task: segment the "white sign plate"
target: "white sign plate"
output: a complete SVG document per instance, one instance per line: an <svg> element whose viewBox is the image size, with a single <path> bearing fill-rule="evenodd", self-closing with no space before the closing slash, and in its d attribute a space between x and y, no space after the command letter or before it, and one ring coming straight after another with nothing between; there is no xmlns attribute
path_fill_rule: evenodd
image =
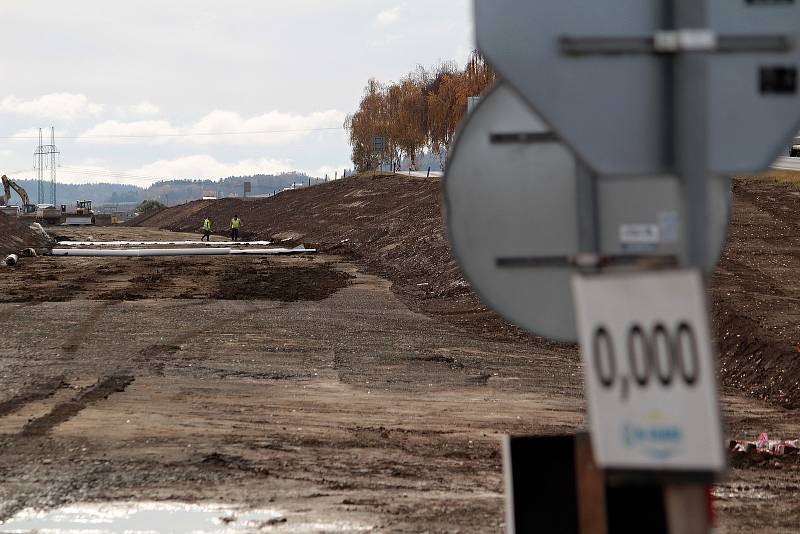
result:
<svg viewBox="0 0 800 534"><path fill-rule="evenodd" d="M625 247L656 247L662 242L661 233L661 227L656 224L623 224L620 228L620 243Z"/></svg>
<svg viewBox="0 0 800 534"><path fill-rule="evenodd" d="M695 271L665 271L622 275L573 276L573 286L585 373L585 380L591 433L598 463L602 468L618 470L718 473L725 469L714 363L701 274Z"/></svg>

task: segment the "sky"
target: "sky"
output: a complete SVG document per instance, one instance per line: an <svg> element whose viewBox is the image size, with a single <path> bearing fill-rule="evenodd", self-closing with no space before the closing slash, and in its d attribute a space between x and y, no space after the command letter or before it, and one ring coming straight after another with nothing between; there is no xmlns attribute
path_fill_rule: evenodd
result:
<svg viewBox="0 0 800 534"><path fill-rule="evenodd" d="M225 0L138 0L132 3L103 0L0 0L0 20L4 21L0 55L0 172L16 178L34 178L33 154L38 144L38 129L54 127L60 156L59 181L73 183L107 181L145 186L159 179L221 178L226 176L301 171L319 177L352 167L346 133L341 127L346 115L357 108L363 88L371 76L383 81L397 80L419 64L430 65L445 59L465 63L474 44L471 0Z"/></svg>

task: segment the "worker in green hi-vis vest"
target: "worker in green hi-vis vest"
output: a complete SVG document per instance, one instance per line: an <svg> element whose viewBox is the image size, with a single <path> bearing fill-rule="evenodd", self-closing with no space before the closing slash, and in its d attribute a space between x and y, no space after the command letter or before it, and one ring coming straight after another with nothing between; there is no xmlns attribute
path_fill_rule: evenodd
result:
<svg viewBox="0 0 800 534"><path fill-rule="evenodd" d="M239 215L235 215L232 219L230 224L231 238L232 241L237 241L239 237L239 230L241 227L241 221L238 216Z"/></svg>
<svg viewBox="0 0 800 534"><path fill-rule="evenodd" d="M206 217L203 222L202 229L204 236L200 239L210 242L210 238L212 230L212 223L210 218Z"/></svg>

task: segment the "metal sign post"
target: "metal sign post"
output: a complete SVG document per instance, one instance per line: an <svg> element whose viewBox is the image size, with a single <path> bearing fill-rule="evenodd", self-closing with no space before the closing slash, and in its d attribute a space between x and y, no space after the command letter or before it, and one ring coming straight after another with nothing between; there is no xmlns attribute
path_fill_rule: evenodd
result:
<svg viewBox="0 0 800 534"><path fill-rule="evenodd" d="M709 30L695 30L698 43L685 42L678 48L684 48L674 59L674 84L672 89L674 109L673 142L675 167L682 181L682 193L686 216L684 230L687 240L687 245L682 264L696 268L701 265L708 243L708 230L705 224L708 212L708 180L711 175L709 160L709 129L708 104L710 100L709 81L709 52L712 48L702 45L706 40L709 45L714 42ZM672 0L672 10L671 19L678 36L683 28L704 29L708 27L707 1L694 0Z"/></svg>
<svg viewBox="0 0 800 534"><path fill-rule="evenodd" d="M385 138L384 136L372 136L372 148L373 152L380 155L380 171L383 172L383 166L386 147Z"/></svg>
<svg viewBox="0 0 800 534"><path fill-rule="evenodd" d="M468 278L482 297L505 316L535 332L567 340L574 334L574 317L578 319L586 379L588 408L598 464L604 469L686 482L700 476L708 480L724 471L715 374L702 272L713 266L721 239L714 222L719 213L721 176L763 170L777 157L800 127L800 2L793 0L536 0L475 0L477 44L491 65L536 113L535 120L520 113L501 124L515 104L488 96L469 117L457 140L445 184L445 207L455 252ZM677 507L688 502L696 509L701 490L664 485L670 532L703 532L702 512L685 521ZM573 317L558 296L574 295ZM562 291L562 282L572 279L572 291ZM674 266L662 260L678 255Z"/></svg>

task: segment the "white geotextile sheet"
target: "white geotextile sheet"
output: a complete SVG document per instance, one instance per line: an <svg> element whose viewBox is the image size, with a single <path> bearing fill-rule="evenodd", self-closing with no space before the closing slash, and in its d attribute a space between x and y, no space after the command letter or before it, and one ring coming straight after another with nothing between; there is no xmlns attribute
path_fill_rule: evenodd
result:
<svg viewBox="0 0 800 534"><path fill-rule="evenodd" d="M55 256L94 257L130 257L163 256L210 255L276 255L317 253L317 249L309 249L302 247L295 248L244 249L218 248L191 248L159 249L53 249L51 254Z"/></svg>
<svg viewBox="0 0 800 534"><path fill-rule="evenodd" d="M80 247L91 246L105 247L114 246L151 246L172 245L176 246L185 245L197 245L220 246L267 246L273 243L269 241L209 241L192 241L187 241L59 241L58 246L76 246Z"/></svg>

